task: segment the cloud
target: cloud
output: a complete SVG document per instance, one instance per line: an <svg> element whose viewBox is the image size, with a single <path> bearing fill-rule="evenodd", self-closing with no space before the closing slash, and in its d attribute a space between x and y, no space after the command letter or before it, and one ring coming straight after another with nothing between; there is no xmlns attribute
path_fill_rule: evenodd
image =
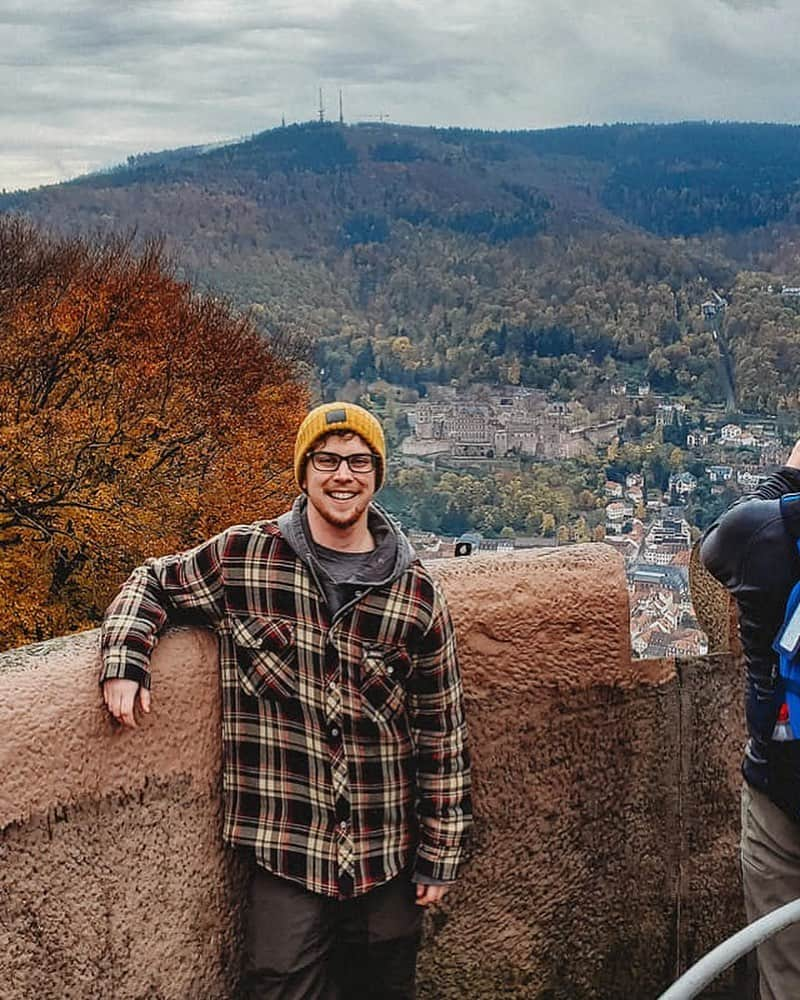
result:
<svg viewBox="0 0 800 1000"><path fill-rule="evenodd" d="M780 7L778 0L721 0L725 5L729 6L735 10L754 10L777 9Z"/></svg>
<svg viewBox="0 0 800 1000"><path fill-rule="evenodd" d="M447 4L430 0L236 0L135 0L119 6L99 0L0 0L0 36L10 40L0 53L0 131L0 187L32 186L121 161L131 153L242 136L287 121L314 118L321 85L331 111L341 86L348 121L384 113L401 122L498 128L540 127L587 122L711 118L798 121L789 81L800 71L800 57L793 43L800 27L800 11L785 0L597 0L590 6L583 0L451 0Z"/></svg>

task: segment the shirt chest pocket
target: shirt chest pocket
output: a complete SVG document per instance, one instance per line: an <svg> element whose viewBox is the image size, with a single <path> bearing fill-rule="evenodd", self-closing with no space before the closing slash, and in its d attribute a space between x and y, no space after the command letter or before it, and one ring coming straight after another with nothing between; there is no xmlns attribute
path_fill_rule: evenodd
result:
<svg viewBox="0 0 800 1000"><path fill-rule="evenodd" d="M257 697L273 699L287 699L295 696L297 687L297 658L294 631L291 621L255 616L231 616L230 621L231 634L235 648L238 675L241 686L247 693Z"/></svg>
<svg viewBox="0 0 800 1000"><path fill-rule="evenodd" d="M365 716L375 723L387 723L405 710L406 684L411 666L410 658L404 650L394 647L370 647L364 651L360 666L360 693L362 709Z"/></svg>

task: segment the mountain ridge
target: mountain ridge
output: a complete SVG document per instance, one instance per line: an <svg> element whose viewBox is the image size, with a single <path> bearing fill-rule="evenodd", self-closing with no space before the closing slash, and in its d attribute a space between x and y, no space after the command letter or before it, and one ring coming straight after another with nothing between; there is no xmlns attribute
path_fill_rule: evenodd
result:
<svg viewBox="0 0 800 1000"><path fill-rule="evenodd" d="M800 376L781 359L793 357L800 335L794 303L769 298L768 284L799 283L800 127L759 123L683 123L666 125L624 124L506 132L376 124L311 123L274 128L233 143L144 154L111 171L0 198L0 210L21 212L58 230L135 230L142 236L163 235L186 276L223 292L254 312L266 333L288 342L306 339L314 367L333 374L325 392L378 376L423 390L426 381L502 381L512 375L523 383L568 392L599 392L606 383L630 375L651 378L656 388L714 402L722 399L717 348L699 310L712 287L730 299L731 354L746 405L789 406L800 393ZM747 358L765 347L775 358L765 385Z"/></svg>

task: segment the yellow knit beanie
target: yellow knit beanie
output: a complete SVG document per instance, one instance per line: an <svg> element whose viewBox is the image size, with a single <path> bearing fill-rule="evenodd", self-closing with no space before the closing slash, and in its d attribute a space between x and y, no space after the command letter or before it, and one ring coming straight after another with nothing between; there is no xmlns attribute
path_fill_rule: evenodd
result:
<svg viewBox="0 0 800 1000"><path fill-rule="evenodd" d="M297 433L294 454L294 470L297 483L302 489L302 484L308 453L315 441L328 434L337 431L350 431L360 436L380 459L376 469L376 491L382 486L385 476L386 448L383 430L378 420L364 408L353 403L337 401L320 405L311 411L302 422Z"/></svg>

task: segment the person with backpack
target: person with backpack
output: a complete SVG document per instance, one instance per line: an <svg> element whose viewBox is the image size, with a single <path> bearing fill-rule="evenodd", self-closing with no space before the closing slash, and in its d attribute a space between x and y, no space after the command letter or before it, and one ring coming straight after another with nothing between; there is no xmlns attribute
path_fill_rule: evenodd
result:
<svg viewBox="0 0 800 1000"><path fill-rule="evenodd" d="M800 585L800 441L796 442L786 465L765 480L753 493L739 499L708 528L701 542L700 559L709 572L730 591L736 602L747 673L746 700L747 743L744 750L741 813L741 860L745 905L749 922L800 896ZM800 925L790 926L757 948L761 1000L796 1000L800 995Z"/></svg>

